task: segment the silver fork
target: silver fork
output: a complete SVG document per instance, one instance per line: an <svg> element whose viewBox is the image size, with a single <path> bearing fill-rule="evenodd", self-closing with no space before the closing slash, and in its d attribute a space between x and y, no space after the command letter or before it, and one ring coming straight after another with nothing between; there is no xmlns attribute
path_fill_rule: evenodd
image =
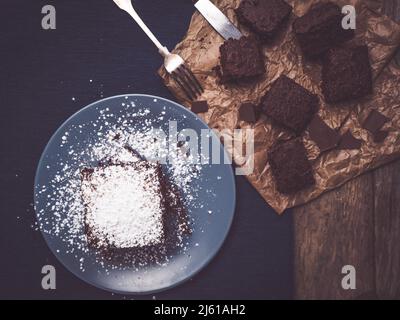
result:
<svg viewBox="0 0 400 320"><path fill-rule="evenodd" d="M120 8L128 13L137 23L150 39L157 47L159 52L164 58L164 66L167 71L185 93L189 100L194 100L201 95L204 90L198 80L192 72L187 66L181 56L169 52L168 48L162 45L146 25L134 9L130 0L113 0Z"/></svg>

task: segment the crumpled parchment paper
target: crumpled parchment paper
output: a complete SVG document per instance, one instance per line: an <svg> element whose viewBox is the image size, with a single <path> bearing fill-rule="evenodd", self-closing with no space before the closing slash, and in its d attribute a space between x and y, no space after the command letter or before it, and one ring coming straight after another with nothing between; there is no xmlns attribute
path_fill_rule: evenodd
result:
<svg viewBox="0 0 400 320"><path fill-rule="evenodd" d="M255 148L253 173L246 177L267 202L280 214L288 208L307 203L327 191L337 187L354 177L390 161L400 156L400 66L392 59L400 43L400 25L380 13L382 0L342 0L333 1L342 6L348 4L355 6L357 17L357 25L354 43L364 43L368 45L374 80L374 93L358 101L336 105L327 105L322 98L320 87L320 64L313 62L305 61L295 40L291 27L293 19L304 14L317 0L288 0L293 8L293 13L286 27L271 44L264 46L263 51L266 57L267 73L261 80L252 83L221 86L218 82L217 76L213 68L219 64L219 47L224 41L198 12L193 15L187 34L174 50L184 58L205 89L199 100L207 100L210 107L209 112L200 115L210 127L218 130L227 129L231 131L238 128L254 128ZM291 139L290 134L275 126L264 115L257 123L252 125L238 120L238 109L243 100L258 103L273 83L281 74L285 74L312 92L318 94L321 102L319 114L328 125L343 133L349 128L355 137L364 141L361 150L332 150L321 154L318 148L305 131L302 138L313 166L316 183L314 187L289 196L277 192L267 159L267 150L278 139ZM392 120L383 127L391 133L382 144L375 144L371 134L361 128L361 123L372 109L376 109ZM214 3L239 27L243 34L249 34L248 30L238 24L234 11L241 0L215 0ZM162 66L159 73L166 85L183 105L190 107L190 102ZM228 152L232 154L237 165L246 165L241 154L231 147L226 146Z"/></svg>

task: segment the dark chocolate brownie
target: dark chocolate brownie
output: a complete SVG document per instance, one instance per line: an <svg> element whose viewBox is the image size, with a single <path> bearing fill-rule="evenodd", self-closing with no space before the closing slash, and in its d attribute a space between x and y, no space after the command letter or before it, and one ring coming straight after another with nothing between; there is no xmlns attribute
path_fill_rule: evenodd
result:
<svg viewBox="0 0 400 320"><path fill-rule="evenodd" d="M389 133L388 131L381 130L379 131L378 131L374 134L373 139L375 143L382 143L387 137Z"/></svg>
<svg viewBox="0 0 400 320"><path fill-rule="evenodd" d="M378 111L376 110L371 110L367 117L362 124L362 127L367 130L374 134L380 130L390 119Z"/></svg>
<svg viewBox="0 0 400 320"><path fill-rule="evenodd" d="M283 75L282 75L273 83L271 88L263 98L261 102L261 106L264 113L278 124L283 126L291 130L297 134L299 134L305 129L315 113L317 112L319 105L319 101L318 97L307 90L293 80Z"/></svg>
<svg viewBox="0 0 400 320"><path fill-rule="evenodd" d="M219 69L221 81L224 83L234 81L250 79L263 75L265 73L264 58L257 40L253 37L243 37L239 40L231 39L227 40L220 48L220 69Z"/></svg>
<svg viewBox="0 0 400 320"><path fill-rule="evenodd" d="M335 4L329 2L327 3L321 3L314 6L303 16L296 19L293 24L293 29L299 44L305 56L309 58L315 58L321 55L331 48L348 40L354 36L354 31L350 29L348 30L343 29L342 24L342 20L344 16L341 12L340 7Z"/></svg>
<svg viewBox="0 0 400 320"><path fill-rule="evenodd" d="M99 163L98 167L81 169L82 191L82 198L85 209L84 223L86 236L89 247L97 251L104 259L120 264L144 264L163 261L180 242L179 237L191 232L187 217L187 212L182 200L178 188L167 179L163 172L160 164L139 160L135 162L115 162L111 160L106 160ZM141 172L144 189L137 188L137 193L144 193L142 198L148 202L148 206L138 205L141 209L132 216L133 221L136 216L148 213L147 218L143 220L143 224L131 223L128 218L134 208L126 207L126 218L125 225L119 229L118 224L122 224L116 217L114 222L110 226L109 231L128 230L129 223L132 232L129 236L105 233L105 225L103 216L108 213L100 210L101 206L96 199L100 196L108 196L104 191L111 191L103 186L116 176L115 182L111 181L112 186L121 184L130 191L128 184L134 172ZM127 202L127 197L123 197L116 203L121 204ZM133 241L139 233L143 233L143 237L138 238L139 242ZM153 197L154 191L160 195L158 201ZM127 190L117 190L115 192L122 194ZM122 179L121 173L127 177ZM111 171L115 173L113 177ZM98 223L99 218L102 222ZM117 216L121 216L122 212Z"/></svg>
<svg viewBox="0 0 400 320"><path fill-rule="evenodd" d="M259 107L250 102L243 102L239 108L239 120L244 121L251 123L254 123L258 121L260 115L259 108Z"/></svg>
<svg viewBox="0 0 400 320"><path fill-rule="evenodd" d="M343 134L340 140L339 144L337 148L340 150L349 150L360 149L363 141L359 139L356 139L352 134L350 130L347 130L345 134Z"/></svg>
<svg viewBox="0 0 400 320"><path fill-rule="evenodd" d="M305 148L302 142L298 139L287 141L279 141L268 151L268 160L276 183L277 189L280 193L287 194L292 194L315 184L315 181L311 164L307 157Z"/></svg>
<svg viewBox="0 0 400 320"><path fill-rule="evenodd" d="M204 113L208 111L209 107L207 101L203 101L205 100L201 101L195 101L193 102L191 107L191 111L197 114L200 113Z"/></svg>
<svg viewBox="0 0 400 320"><path fill-rule="evenodd" d="M344 48L338 47L330 50L325 57L322 69L322 91L327 103L336 103L358 98L360 98L371 93L372 91L372 75L367 46L363 45L349 48Z"/></svg>
<svg viewBox="0 0 400 320"><path fill-rule="evenodd" d="M316 143L320 150L320 152L324 152L332 149L336 147L340 141L340 137L337 131L328 126L319 115L315 115L312 120L308 128L308 131L311 139Z"/></svg>
<svg viewBox="0 0 400 320"><path fill-rule="evenodd" d="M292 7L282 0L242 0L239 6L236 10L236 12L239 22L248 27L252 31L258 35L264 40L272 40L274 37L287 20L292 10Z"/></svg>

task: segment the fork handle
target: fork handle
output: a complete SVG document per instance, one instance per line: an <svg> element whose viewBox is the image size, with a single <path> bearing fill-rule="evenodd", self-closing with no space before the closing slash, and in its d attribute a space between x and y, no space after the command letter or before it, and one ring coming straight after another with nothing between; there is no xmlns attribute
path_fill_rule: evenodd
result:
<svg viewBox="0 0 400 320"><path fill-rule="evenodd" d="M126 11L136 22L145 33L155 45L158 49L159 53L164 57L165 57L170 53L167 47L163 46L139 16L131 4L128 9L126 7Z"/></svg>

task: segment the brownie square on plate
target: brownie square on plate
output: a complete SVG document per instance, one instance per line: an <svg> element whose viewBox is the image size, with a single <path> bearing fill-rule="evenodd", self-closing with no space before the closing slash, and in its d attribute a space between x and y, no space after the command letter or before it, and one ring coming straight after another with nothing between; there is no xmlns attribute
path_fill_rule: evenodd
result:
<svg viewBox="0 0 400 320"><path fill-rule="evenodd" d="M124 249L145 248L162 245L165 239L164 223L166 212L162 170L159 164L139 160L133 163L106 163L94 168L85 168L81 173L82 184L81 188L85 209L85 228L89 246L100 249Z"/></svg>
<svg viewBox="0 0 400 320"><path fill-rule="evenodd" d="M368 47L365 45L349 48L335 48L330 50L324 59L322 71L322 91L327 103L337 103L352 99L360 98L371 93L372 91L372 74L368 51Z"/></svg>
<svg viewBox="0 0 400 320"><path fill-rule="evenodd" d="M293 30L304 55L309 58L315 58L321 55L331 48L350 39L354 36L354 31L351 29L345 30L342 26L343 15L339 6L330 2L326 3L321 3L314 6L303 16L296 19L293 24Z"/></svg>
<svg viewBox="0 0 400 320"><path fill-rule="evenodd" d="M271 40L283 25L290 15L292 7L282 0L242 0L239 6L236 10L236 12L239 22L248 27L252 31L258 35L264 40Z"/></svg>
<svg viewBox="0 0 400 320"><path fill-rule="evenodd" d="M307 157L305 148L303 144L300 140L296 139L294 140L277 142L268 152L268 160L276 183L277 189L280 193L287 194L291 194L302 190L315 184L315 180L314 178L311 164Z"/></svg>
<svg viewBox="0 0 400 320"><path fill-rule="evenodd" d="M226 82L251 79L262 75L265 73L264 58L257 40L253 37L243 37L238 40L232 39L227 40L220 48L220 69L219 69L221 81Z"/></svg>
<svg viewBox="0 0 400 320"><path fill-rule="evenodd" d="M283 75L282 75L273 83L271 88L263 98L261 102L261 106L264 113L278 124L281 125L297 134L299 134L305 129L315 113L317 112L319 105L319 100L317 95L313 94L297 83L293 80Z"/></svg>

